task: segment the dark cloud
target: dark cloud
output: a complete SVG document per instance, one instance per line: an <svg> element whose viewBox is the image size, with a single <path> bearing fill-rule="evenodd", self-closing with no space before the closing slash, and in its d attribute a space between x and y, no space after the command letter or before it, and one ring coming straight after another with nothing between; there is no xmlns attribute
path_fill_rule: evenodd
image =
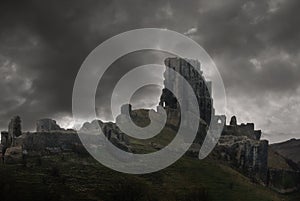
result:
<svg viewBox="0 0 300 201"><path fill-rule="evenodd" d="M1 75L0 86L0 128L4 129L10 117L19 113L23 118L25 130L33 128L36 119L44 117L51 117L56 118L63 123L71 119L71 98L74 81L81 64L91 50L105 40L119 33L136 28L153 27L166 28L186 34L201 44L213 58L219 68L225 84L228 98L228 115L235 114L243 121L254 121L258 127L265 130L271 134L275 130L279 133L287 132L291 133L299 128L295 118L287 118L286 116L299 116L300 112L297 108L300 101L299 87L300 83L300 32L299 1L268 0L260 1L233 0L223 1L212 0L208 1L139 1L111 1L107 0L95 1L20 1L1 1L0 8L0 71ZM107 112L109 93L120 76L132 67L149 62L161 63L165 55L161 53L157 54L147 52L134 54L115 63L106 74L105 79L100 82L97 98L98 106L98 112L104 116ZM140 91L133 100L138 107L142 107L143 103L149 107L155 103L160 90L152 86ZM145 99L145 94L154 98ZM291 126L277 126L279 124ZM149 76L159 76L155 74Z"/></svg>

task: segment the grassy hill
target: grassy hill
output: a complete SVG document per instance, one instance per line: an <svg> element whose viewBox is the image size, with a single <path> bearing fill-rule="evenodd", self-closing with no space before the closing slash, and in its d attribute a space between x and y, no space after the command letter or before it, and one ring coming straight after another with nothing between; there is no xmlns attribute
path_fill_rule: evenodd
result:
<svg viewBox="0 0 300 201"><path fill-rule="evenodd" d="M115 172L103 166L89 156L82 156L71 153L58 155L30 158L26 166L21 164L7 165L0 165L0 195L1 201L12 200L95 200L133 201L131 200L146 201L154 200L167 201L179 200L186 201L196 201L200 200L215 201L239 201L252 201L257 200L264 201L299 200L300 196L295 194L287 196L280 195L258 184L254 184L247 178L230 168L224 165L208 159L201 161L194 158L184 157L171 166L161 171L155 173L143 175L131 175Z"/></svg>
<svg viewBox="0 0 300 201"><path fill-rule="evenodd" d="M286 158L287 158L294 161L294 162L299 164L300 166L300 154L299 156L300 150L300 140L292 139L285 142L273 144L271 146L272 149L278 153Z"/></svg>
<svg viewBox="0 0 300 201"><path fill-rule="evenodd" d="M268 167L271 168L276 169L291 170L295 170L295 171L299 170L299 167L297 167L297 164L292 161L291 160L284 157L280 154L277 152L270 146L268 152Z"/></svg>
<svg viewBox="0 0 300 201"><path fill-rule="evenodd" d="M300 194L281 195L273 191L268 188L252 182L251 180L212 157L201 161L196 158L185 156L169 167L156 173L141 175L131 175L117 172L105 167L88 155L82 154L78 154L70 152L53 155L37 156L28 158L26 164L0 164L0 200L3 201L35 201L69 200L82 201L201 201L296 201L300 200ZM131 145L134 151L140 153L147 153L157 151L150 143L155 143L160 146L168 144L173 138L175 134L172 125L176 125L176 121L171 121L167 127L158 135L150 140L135 140L131 139ZM146 126L149 122L147 110L137 110L134 115L134 119L137 125ZM284 158L274 152L270 152L271 156L270 164L277 167L289 167Z"/></svg>

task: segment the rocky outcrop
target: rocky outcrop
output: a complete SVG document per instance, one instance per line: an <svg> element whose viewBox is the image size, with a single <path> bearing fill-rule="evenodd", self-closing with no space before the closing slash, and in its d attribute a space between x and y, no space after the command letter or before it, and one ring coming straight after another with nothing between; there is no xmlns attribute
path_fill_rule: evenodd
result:
<svg viewBox="0 0 300 201"><path fill-rule="evenodd" d="M248 177L259 183L266 184L267 182L268 164L267 166L268 160L268 141L264 140L260 141L251 139L246 136L235 136L229 135L227 136L222 136L219 141L214 151L214 155L219 159L223 160L227 162L235 169L236 169Z"/></svg>
<svg viewBox="0 0 300 201"><path fill-rule="evenodd" d="M21 146L17 146L8 148L7 149L4 155L4 159L5 163L21 163L23 160L23 150Z"/></svg>
<svg viewBox="0 0 300 201"><path fill-rule="evenodd" d="M219 140L218 144L215 149L212 155L219 160L225 161L233 168L237 170L254 181L263 184L280 193L290 193L299 190L300 186L300 173L299 168L296 163L279 155L270 148L269 150L268 141L264 140L258 140L252 139L247 136L224 135ZM270 166L269 167L268 162L271 162Z"/></svg>
<svg viewBox="0 0 300 201"><path fill-rule="evenodd" d="M112 144L121 149L128 152L131 152L131 148L128 144L128 138L118 127L115 123L111 122L103 122L100 120L95 120L93 121L84 123L82 127L79 132L82 134L86 134L85 135L81 135L81 137L86 137L86 142L90 142L91 145L95 142L102 143L98 138L97 135L101 135L101 131ZM97 146L100 144L95 144L92 146ZM130 112L131 108L129 111ZM104 141L103 144L104 146Z"/></svg>
<svg viewBox="0 0 300 201"><path fill-rule="evenodd" d="M90 123L88 122L84 123L81 129L80 128L80 132L88 134L93 134L91 135L97 134L101 134L100 129L107 138L109 140L113 139L113 138L119 141L126 142L127 142L127 140L125 134L119 129L115 123L109 122L103 122L100 120L95 120Z"/></svg>

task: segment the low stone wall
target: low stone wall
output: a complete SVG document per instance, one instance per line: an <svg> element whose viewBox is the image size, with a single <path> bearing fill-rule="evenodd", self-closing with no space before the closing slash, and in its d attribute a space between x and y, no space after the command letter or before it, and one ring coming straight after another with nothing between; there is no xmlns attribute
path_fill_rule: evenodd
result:
<svg viewBox="0 0 300 201"><path fill-rule="evenodd" d="M25 133L16 139L16 146L23 148L21 149L27 151L29 155L42 154L57 154L63 152L73 152L81 154L88 154L80 139L76 132L68 131L51 131L49 132L29 132ZM104 143L98 135L86 133L88 134L80 136L85 138L86 146L95 147L99 146L103 146ZM121 141L114 136L109 139L114 145L122 149L128 150L128 147L126 143Z"/></svg>
<svg viewBox="0 0 300 201"><path fill-rule="evenodd" d="M24 150L25 149L28 151L43 151L47 148L51 147L52 148L56 147L61 149L64 150L72 150L74 146L74 145L81 144L81 142L76 132L35 132L33 133L27 133L23 134L22 139L21 138L19 142L22 146Z"/></svg>

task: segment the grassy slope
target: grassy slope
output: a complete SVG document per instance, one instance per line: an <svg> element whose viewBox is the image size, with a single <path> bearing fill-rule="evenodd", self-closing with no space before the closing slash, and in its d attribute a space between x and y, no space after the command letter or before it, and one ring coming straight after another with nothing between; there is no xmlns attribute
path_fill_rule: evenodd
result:
<svg viewBox="0 0 300 201"><path fill-rule="evenodd" d="M276 152L270 147L269 146L268 155L268 166L271 168L277 169L292 170L292 169L288 163L287 163L286 159Z"/></svg>
<svg viewBox="0 0 300 201"><path fill-rule="evenodd" d="M185 157L166 169L156 173L140 176L123 174L115 172L103 166L90 157L84 157L72 154L62 156L53 156L40 159L30 159L30 167L24 167L21 165L0 165L0 174L1 200L99 200L124 200L122 201L131 200L195 200L199 197L203 200L241 201L268 200L272 201L281 200L289 200L288 197L283 197L262 186L251 183L248 179L230 168L209 160L201 161L191 158ZM295 196L294 200L298 200L297 195L292 195Z"/></svg>
<svg viewBox="0 0 300 201"><path fill-rule="evenodd" d="M171 166L161 171L155 173L144 175L129 175L113 171L101 165L92 158L88 156L80 156L73 153L68 154L29 159L27 167L20 165L4 165L0 164L0 201L13 200L89 200L122 201L153 201L157 200L162 201L171 201L175 200L190 201L196 201L200 200L207 201L273 201L281 200L292 201L300 200L300 195L296 194L287 196L280 195L260 185L251 183L249 179L232 169L215 161L208 159L201 161L194 158L184 157ZM172 139L174 134L172 129L167 128L158 136L150 140L137 140L131 142L137 152L152 152L156 150L149 146L149 141L163 145L168 144ZM139 125L144 126L148 124L146 110L139 110L137 116L141 117L136 123Z"/></svg>
<svg viewBox="0 0 300 201"><path fill-rule="evenodd" d="M300 158L299 154L300 148L300 140L293 139L280 143L278 143L270 145L270 146L273 150L277 152L286 158L290 159L299 164L300 164Z"/></svg>

